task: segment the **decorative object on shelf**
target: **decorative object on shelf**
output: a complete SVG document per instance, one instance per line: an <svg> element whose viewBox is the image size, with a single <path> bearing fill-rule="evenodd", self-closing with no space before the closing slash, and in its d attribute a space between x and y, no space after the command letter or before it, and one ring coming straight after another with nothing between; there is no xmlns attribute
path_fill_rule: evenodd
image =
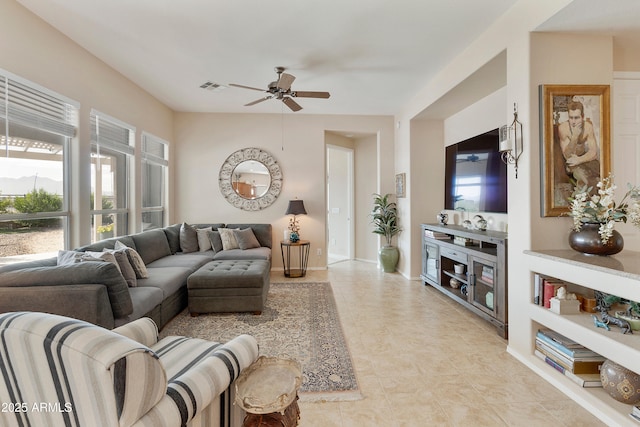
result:
<svg viewBox="0 0 640 427"><path fill-rule="evenodd" d="M502 160L505 164L513 164L515 168L515 177L518 178L518 160L523 151L523 125L518 119L517 105L514 102L514 119L510 125L505 125L500 128L499 147L499 151L501 152Z"/></svg>
<svg viewBox="0 0 640 427"><path fill-rule="evenodd" d="M609 175L597 183L597 193L592 195L592 188L585 185L575 187L572 195L569 199L570 203L570 212L567 214L573 218L573 228L569 238L570 246L575 250L585 253L599 255L612 255L621 251L624 245L623 237L614 228L615 222L630 222L640 228L640 187L628 184L628 190L618 205L614 199L614 194L617 187L613 182L613 176Z"/></svg>
<svg viewBox="0 0 640 427"><path fill-rule="evenodd" d="M541 206L541 213L543 217L560 216L566 214L573 185L572 181L587 184L595 189L596 182L610 173L610 85L541 85L539 93L540 97L540 115L543 129L540 133L542 150L543 167L542 180L543 202Z"/></svg>
<svg viewBox="0 0 640 427"><path fill-rule="evenodd" d="M386 243L379 251L379 260L384 272L394 272L396 268L399 258L399 252L397 247L392 246L392 238L402 230L398 225L397 210L396 203L389 201L390 194L381 195L379 194L374 194L374 205L371 216L374 227L373 233L381 235L385 237Z"/></svg>
<svg viewBox="0 0 640 427"><path fill-rule="evenodd" d="M436 217L439 224L442 225L446 226L448 222L448 214L445 212L443 211L438 214L437 215Z"/></svg>
<svg viewBox="0 0 640 427"><path fill-rule="evenodd" d="M633 333L629 322L620 318L610 316L608 312L613 304L621 301L622 299L614 295L607 294L603 292L595 290L594 293L596 300L596 309L600 312L603 323L607 325L613 324L620 327L623 334L629 333Z"/></svg>
<svg viewBox="0 0 640 427"><path fill-rule="evenodd" d="M489 309L493 309L494 308L493 303L494 297L493 292L489 291L485 296L485 304Z"/></svg>
<svg viewBox="0 0 640 427"><path fill-rule="evenodd" d="M460 291L463 295L467 296L468 294L467 286L468 285L464 284L460 287Z"/></svg>
<svg viewBox="0 0 640 427"><path fill-rule="evenodd" d="M457 274L464 274L465 269L465 265L463 264L455 264L454 267L454 272Z"/></svg>
<svg viewBox="0 0 640 427"><path fill-rule="evenodd" d="M454 289L458 289L460 287L460 283L457 279L453 278L451 278L449 282L450 287Z"/></svg>
<svg viewBox="0 0 640 427"><path fill-rule="evenodd" d="M616 400L626 404L633 405L640 403L640 375L610 360L606 360L602 365L600 371L601 381L604 389L610 396Z"/></svg>
<svg viewBox="0 0 640 427"><path fill-rule="evenodd" d="M473 220L473 224L474 228L480 231L486 231L488 225L486 220L479 214L474 216Z"/></svg>
<svg viewBox="0 0 640 427"><path fill-rule="evenodd" d="M614 312L614 316L629 323L631 330L640 330L640 303L613 295L603 293L597 290L595 294L599 311L600 307L604 307L608 312L614 304L620 305L627 305L627 310L619 310Z"/></svg>
<svg viewBox="0 0 640 427"><path fill-rule="evenodd" d="M247 211L256 211L264 209L274 203L281 191L283 177L280 167L274 158L267 152L258 148L245 148L234 152L224 162L219 173L219 188L221 193L230 204L237 208ZM248 165L256 165L256 171L252 172L253 175L265 176L268 182L258 187L253 185L252 190L244 191L239 180L240 175L249 171Z"/></svg>
<svg viewBox="0 0 640 427"><path fill-rule="evenodd" d="M467 219L463 221L462 226L467 229L473 229L473 225L471 221Z"/></svg>
<svg viewBox="0 0 640 427"><path fill-rule="evenodd" d="M297 198L294 200L290 200L285 215L294 215L290 218L288 230L290 230L289 239L292 242L296 242L300 240L299 231L300 229L298 221L296 217L298 215L306 215L307 213L304 206L303 200L298 200Z"/></svg>

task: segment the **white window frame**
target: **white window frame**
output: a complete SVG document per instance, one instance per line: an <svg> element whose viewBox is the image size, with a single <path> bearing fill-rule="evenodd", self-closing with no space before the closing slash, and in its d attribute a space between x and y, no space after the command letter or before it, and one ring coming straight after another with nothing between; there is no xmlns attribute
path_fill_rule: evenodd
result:
<svg viewBox="0 0 640 427"><path fill-rule="evenodd" d="M160 166L164 168L161 199L161 204L156 206L142 206L141 211L143 216L146 213L159 212L163 214L163 226L167 225L167 214L166 216L168 186L169 164L168 158L169 146L169 142L150 133L143 131L141 135L142 146L141 148L142 164L148 163ZM158 156L146 148L149 143L160 144L164 147L162 156ZM144 202L145 180L145 169L143 166L141 177L141 198Z"/></svg>

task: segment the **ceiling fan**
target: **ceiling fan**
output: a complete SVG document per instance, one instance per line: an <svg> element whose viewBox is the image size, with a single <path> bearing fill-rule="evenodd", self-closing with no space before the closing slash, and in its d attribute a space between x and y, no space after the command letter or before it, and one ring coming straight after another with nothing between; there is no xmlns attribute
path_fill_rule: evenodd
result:
<svg viewBox="0 0 640 427"><path fill-rule="evenodd" d="M291 86L296 77L292 75L284 73L285 67L275 67L275 71L278 76L277 80L269 83L266 90L248 86L233 83L229 84L231 86L259 91L268 93L265 97L258 99L247 104L244 106L251 106L257 104L266 100L274 98L280 100L294 112L301 110L303 108L292 98L321 98L326 99L330 97L330 92L304 91L295 91L291 90Z"/></svg>

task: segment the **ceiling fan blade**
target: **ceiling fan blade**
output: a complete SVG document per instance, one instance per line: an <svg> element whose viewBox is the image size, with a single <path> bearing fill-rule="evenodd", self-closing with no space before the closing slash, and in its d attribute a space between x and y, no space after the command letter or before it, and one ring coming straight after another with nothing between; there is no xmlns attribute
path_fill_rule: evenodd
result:
<svg viewBox="0 0 640 427"><path fill-rule="evenodd" d="M300 110L303 108L291 98L289 97L284 97L282 100L283 103L288 106L291 110L295 112Z"/></svg>
<svg viewBox="0 0 640 427"><path fill-rule="evenodd" d="M265 92L265 90L263 89L256 88L238 84L230 83L229 86L254 90Z"/></svg>
<svg viewBox="0 0 640 427"><path fill-rule="evenodd" d="M277 83L277 88L281 89L285 91L289 90L291 86L295 79L295 76L285 73L281 73Z"/></svg>
<svg viewBox="0 0 640 427"><path fill-rule="evenodd" d="M305 91L304 91L294 91L291 95L295 97L319 98L321 98L326 99L330 97L330 93L328 92Z"/></svg>
<svg viewBox="0 0 640 427"><path fill-rule="evenodd" d="M259 99L254 101L247 104L244 105L246 106L251 106L267 100L272 98L271 96L267 96L263 98L261 98Z"/></svg>

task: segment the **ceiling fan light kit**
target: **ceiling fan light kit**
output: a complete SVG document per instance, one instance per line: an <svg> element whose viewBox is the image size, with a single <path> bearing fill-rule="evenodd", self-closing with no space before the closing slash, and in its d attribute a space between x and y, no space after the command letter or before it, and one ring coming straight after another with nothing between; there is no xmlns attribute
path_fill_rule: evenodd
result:
<svg viewBox="0 0 640 427"><path fill-rule="evenodd" d="M291 87L296 77L285 72L285 67L274 67L278 76L277 80L269 83L266 90L245 85L230 83L229 86L265 92L268 95L244 105L251 106L270 99L276 99L280 100L289 108L295 112L303 108L292 98L315 98L326 99L330 97L330 92L306 91L292 91Z"/></svg>

